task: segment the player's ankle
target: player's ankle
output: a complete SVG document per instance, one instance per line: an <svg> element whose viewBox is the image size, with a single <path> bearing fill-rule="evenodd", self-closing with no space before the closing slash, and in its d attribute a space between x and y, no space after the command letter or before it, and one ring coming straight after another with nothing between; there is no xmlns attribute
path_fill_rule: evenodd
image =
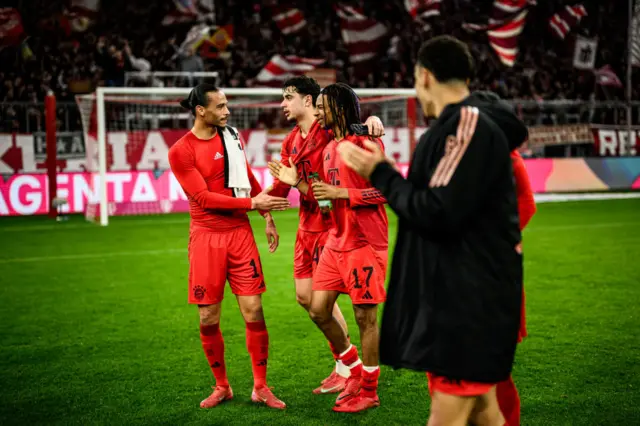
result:
<svg viewBox="0 0 640 426"><path fill-rule="evenodd" d="M340 360L339 359L336 363L336 373L342 377L347 378L350 376L350 369Z"/></svg>

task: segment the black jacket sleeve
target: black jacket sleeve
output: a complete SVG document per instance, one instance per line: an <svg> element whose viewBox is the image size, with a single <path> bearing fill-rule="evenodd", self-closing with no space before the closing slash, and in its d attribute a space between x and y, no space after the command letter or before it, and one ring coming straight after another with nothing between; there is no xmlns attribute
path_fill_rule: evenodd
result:
<svg viewBox="0 0 640 426"><path fill-rule="evenodd" d="M500 133L492 130L492 125L480 115L474 134L446 186L431 187L429 181L417 183L405 179L388 163L379 164L371 176L371 183L381 191L391 207L399 216L421 231L435 234L454 233L479 211L500 171L509 160L509 152L506 138ZM429 167L428 164L416 164L411 167Z"/></svg>

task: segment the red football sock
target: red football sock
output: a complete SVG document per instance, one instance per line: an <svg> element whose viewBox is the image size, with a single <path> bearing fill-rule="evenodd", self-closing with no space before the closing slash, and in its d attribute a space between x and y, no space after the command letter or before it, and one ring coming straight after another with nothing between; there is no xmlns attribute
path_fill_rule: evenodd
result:
<svg viewBox="0 0 640 426"><path fill-rule="evenodd" d="M329 341L328 342L334 358L334 361L336 361L340 358L340 354L336 349L333 344ZM347 339L350 344L350 338L347 334Z"/></svg>
<svg viewBox="0 0 640 426"><path fill-rule="evenodd" d="M254 387L258 388L266 385L267 363L268 358L269 338L265 322L263 321L259 321L255 322L246 322L246 340L247 348L251 358L252 364L252 368L254 379Z"/></svg>
<svg viewBox="0 0 640 426"><path fill-rule="evenodd" d="M200 324L200 336L204 352L216 381L216 386L229 386L224 359L224 344L223 337L218 324L210 325L206 325Z"/></svg>
<svg viewBox="0 0 640 426"><path fill-rule="evenodd" d="M362 374L361 385L361 390L363 397L374 398L377 396L378 381L380 373L380 369L376 368L373 372L369 372L366 368L363 368Z"/></svg>
<svg viewBox="0 0 640 426"><path fill-rule="evenodd" d="M520 400L518 392L512 377L510 378L497 384L496 389L497 397L500 409L505 419L507 425L512 426L520 426Z"/></svg>
<svg viewBox="0 0 640 426"><path fill-rule="evenodd" d="M350 370L351 376L358 377L362 376L362 364L359 359L358 351L355 345L351 345L349 349L342 354L340 354L340 359L344 365L346 365Z"/></svg>

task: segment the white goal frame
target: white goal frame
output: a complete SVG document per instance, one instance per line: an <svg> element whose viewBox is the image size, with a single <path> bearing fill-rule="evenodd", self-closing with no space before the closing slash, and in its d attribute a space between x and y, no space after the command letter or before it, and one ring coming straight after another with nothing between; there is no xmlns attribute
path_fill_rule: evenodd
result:
<svg viewBox="0 0 640 426"><path fill-rule="evenodd" d="M148 96L152 95L169 96L186 96L190 93L191 88L134 87L99 87L96 89L97 119L98 165L99 181L100 225L107 226L109 222L107 188L107 168L105 96L112 95ZM280 96L283 90L279 88L219 88L226 94L232 96ZM370 88L360 89L354 88L357 95L364 96L401 96L409 98L415 97L415 89L378 89Z"/></svg>

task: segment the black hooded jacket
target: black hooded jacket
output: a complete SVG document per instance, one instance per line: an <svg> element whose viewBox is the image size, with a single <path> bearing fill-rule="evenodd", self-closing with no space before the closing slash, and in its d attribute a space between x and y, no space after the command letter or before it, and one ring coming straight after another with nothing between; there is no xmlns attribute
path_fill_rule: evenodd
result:
<svg viewBox="0 0 640 426"><path fill-rule="evenodd" d="M371 177L372 184L381 191L399 218L397 241L393 257L387 300L382 320L380 350L381 363L399 368L427 371L453 379L492 383L504 380L510 375L515 354L520 318L522 283L522 256L518 248L521 238L510 152L526 140L528 131L509 106L491 92L475 92L458 104L448 105L428 131L419 139L406 180L387 163L379 165ZM461 156L455 144L457 132L466 128L473 135ZM479 112L474 132L472 120L461 112L464 106L476 107ZM449 179L436 178L443 170L450 170ZM453 150L445 156L447 142Z"/></svg>

